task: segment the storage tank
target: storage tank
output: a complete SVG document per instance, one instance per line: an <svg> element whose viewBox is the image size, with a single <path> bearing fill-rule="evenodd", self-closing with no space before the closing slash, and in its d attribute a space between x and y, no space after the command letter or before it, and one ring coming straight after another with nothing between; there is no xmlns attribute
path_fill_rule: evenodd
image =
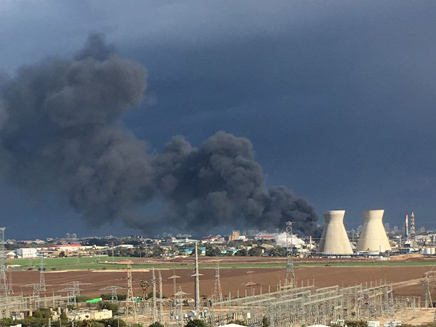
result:
<svg viewBox="0 0 436 327"><path fill-rule="evenodd" d="M325 221L325 224L319 245L318 253L333 255L337 254L340 255L347 255L354 254L347 234L344 226L343 221L345 213L345 210L330 210L323 213Z"/></svg>
<svg viewBox="0 0 436 327"><path fill-rule="evenodd" d="M383 220L384 210L366 210L368 211L363 211L364 223L357 246L357 252L381 252L390 251L391 249L389 242L382 220Z"/></svg>

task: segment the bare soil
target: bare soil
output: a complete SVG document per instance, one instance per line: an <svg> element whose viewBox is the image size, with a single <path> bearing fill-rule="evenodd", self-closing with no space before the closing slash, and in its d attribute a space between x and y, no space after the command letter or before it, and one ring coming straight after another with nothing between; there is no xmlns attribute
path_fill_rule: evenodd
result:
<svg viewBox="0 0 436 327"><path fill-rule="evenodd" d="M364 283L368 284L383 281L394 284L394 291L397 296L424 296L424 289L421 281L425 272L432 270L432 267L421 266L349 267L333 267L328 264L332 262L341 262L345 260L331 260L319 259L317 260L309 260L310 263L320 262L327 263L323 266L313 267L295 267L295 273L299 285L305 285L314 283L316 287L322 287L336 285L343 287ZM58 291L70 286L66 283L77 281L81 283L81 294L88 296L98 296L109 291L100 290L108 286L118 286L127 288L127 275L125 270L84 270L80 271L73 271L45 272L45 278L48 291L42 294L66 294ZM285 274L285 268L220 268L220 275L222 291L226 297L231 291L232 297L236 297L238 290L241 296L245 293L249 282L255 284L255 293L267 292L269 287L274 291L278 284L284 282ZM156 277L160 265L176 264L182 267L178 269L161 269L163 285L163 294L168 297L173 295L173 282L169 277L173 275L181 276L177 280L177 287L194 296L194 280L192 269L183 269L183 265L192 265L192 258L168 261L148 259L135 260L135 263L156 265ZM38 271L13 271L11 275L14 294L32 294L31 283L38 283L40 276ZM201 294L210 297L214 292L216 270L212 269L201 269ZM269 263L273 264L285 262L283 258L261 258L249 257L237 258L233 257L219 260L223 263ZM141 296L140 280L152 280L152 271L145 269L132 269L134 296ZM214 264L218 261L213 258L201 258L201 264ZM126 288L118 293L127 293Z"/></svg>

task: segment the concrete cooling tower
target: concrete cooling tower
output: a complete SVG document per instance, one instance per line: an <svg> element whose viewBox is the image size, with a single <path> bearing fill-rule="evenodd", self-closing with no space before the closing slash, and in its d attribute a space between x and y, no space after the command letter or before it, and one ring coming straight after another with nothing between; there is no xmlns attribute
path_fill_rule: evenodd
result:
<svg viewBox="0 0 436 327"><path fill-rule="evenodd" d="M364 219L364 223L362 231L359 240L357 244L357 251L360 252L364 251L371 252L381 252L390 251L391 249L387 235L382 221L384 212L384 210L370 210L366 211L363 211Z"/></svg>
<svg viewBox="0 0 436 327"><path fill-rule="evenodd" d="M324 254L353 254L350 242L344 226L343 221L345 213L345 210L332 210L330 211L326 211L323 213L325 220L325 224L324 228L319 245L318 252Z"/></svg>

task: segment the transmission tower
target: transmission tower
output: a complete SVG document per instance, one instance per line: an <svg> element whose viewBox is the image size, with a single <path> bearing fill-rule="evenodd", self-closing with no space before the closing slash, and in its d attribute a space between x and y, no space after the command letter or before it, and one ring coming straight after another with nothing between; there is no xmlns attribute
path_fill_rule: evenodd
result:
<svg viewBox="0 0 436 327"><path fill-rule="evenodd" d="M255 288L257 284L253 282L253 278L252 277L253 271L247 271L248 277L249 275L248 281L245 285L247 292L247 288L249 290L249 294L247 295L251 296L255 295Z"/></svg>
<svg viewBox="0 0 436 327"><path fill-rule="evenodd" d="M174 271L172 276L171 276L167 279L172 279L173 281L173 293L174 299L176 298L177 288L177 284L176 280L181 277L175 274L175 271Z"/></svg>
<svg viewBox="0 0 436 327"><path fill-rule="evenodd" d="M222 306L221 302L223 301L222 290L220 280L220 267L219 262L218 260L215 270L216 274L215 275L215 284L213 298L213 302L219 302L220 304L220 306Z"/></svg>
<svg viewBox="0 0 436 327"><path fill-rule="evenodd" d="M183 297L188 294L182 291L181 286L180 289L175 295L177 298L178 299L176 304L175 313L176 319L178 319L177 326L182 327L183 327L184 323L183 318L182 305L183 307Z"/></svg>
<svg viewBox="0 0 436 327"><path fill-rule="evenodd" d="M161 322L163 321L163 292L162 277L160 269L159 271L159 275L158 279L159 283L159 308L158 317L158 321Z"/></svg>
<svg viewBox="0 0 436 327"><path fill-rule="evenodd" d="M8 290L9 294L13 295L14 293L13 289L12 276L12 271L10 270L9 269L8 285Z"/></svg>
<svg viewBox="0 0 436 327"><path fill-rule="evenodd" d="M153 289L152 294L152 304L153 316L153 320L154 322L157 321L157 312L156 293L156 281L155 270L153 267L152 272L152 285Z"/></svg>
<svg viewBox="0 0 436 327"><path fill-rule="evenodd" d="M6 266L5 243L5 227L0 227L0 299L2 299L5 304L5 309L3 318L4 317L9 317L10 310L9 305L9 297L8 299L9 294L8 283L6 273Z"/></svg>
<svg viewBox="0 0 436 327"><path fill-rule="evenodd" d="M127 264L127 290L126 305L126 309L125 314L127 319L130 314L134 315L133 316L134 323L136 323L136 306L135 301L133 295L132 271L132 269L131 264Z"/></svg>
<svg viewBox="0 0 436 327"><path fill-rule="evenodd" d="M76 306L76 288L72 287L68 287L70 288L66 288L56 291L59 292L63 292L67 293L68 303L69 305Z"/></svg>
<svg viewBox="0 0 436 327"><path fill-rule="evenodd" d="M80 296L80 292L81 290L80 286L85 285L90 285L90 283L83 283L79 281L73 281L71 282L65 283L62 285L71 285L71 288L75 290L74 291L75 296Z"/></svg>
<svg viewBox="0 0 436 327"><path fill-rule="evenodd" d="M106 287L99 290L107 291L111 291L111 303L119 302L118 301L118 299L117 290L121 289L125 289L123 287L115 286L110 286Z"/></svg>
<svg viewBox="0 0 436 327"><path fill-rule="evenodd" d="M432 309L433 305L431 294L431 285L429 275L429 273L426 273L424 277L423 282L425 290L425 307L427 308L431 307Z"/></svg>
<svg viewBox="0 0 436 327"><path fill-rule="evenodd" d="M287 254L286 252L287 258L286 271L285 286L289 287L296 288L296 281L294 267L293 259L292 242L292 222L288 221L287 223L286 221L286 244ZM291 238L291 243L289 243L289 238Z"/></svg>
<svg viewBox="0 0 436 327"><path fill-rule="evenodd" d="M42 291L46 291L46 287L44 271L47 269L44 266L44 253L41 253L40 256L41 258L39 270L40 272L40 277L39 290Z"/></svg>

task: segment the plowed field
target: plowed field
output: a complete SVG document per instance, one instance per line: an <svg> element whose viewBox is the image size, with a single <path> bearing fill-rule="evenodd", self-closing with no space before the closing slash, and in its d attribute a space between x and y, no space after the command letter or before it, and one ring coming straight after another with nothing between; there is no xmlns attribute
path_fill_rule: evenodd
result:
<svg viewBox="0 0 436 327"><path fill-rule="evenodd" d="M423 296L424 292L421 280L425 272L432 270L431 266L410 265L386 266L330 266L337 261L322 260L317 262L319 266L307 266L307 262L296 262L295 274L299 285L309 283L319 287L338 285L342 287L365 283L373 283L383 281L394 284L394 291L396 295L406 295ZM225 296L231 292L233 298L239 292L241 296L246 292L252 292L245 286L249 282L255 283L254 293L267 292L269 287L274 291L278 284L284 282L285 272L284 259L252 258L227 258L221 262L224 267L230 263L234 266L259 263L260 268L220 268L221 287ZM125 270L121 269L100 270L46 271L45 276L47 287L46 294L59 293L60 290L70 286L66 284L75 281L82 283L81 288L82 295L95 296L110 292L100 290L108 286L114 286L127 287L127 275ZM169 262L155 261L149 260L135 261L136 263L156 265L156 277L160 268L163 284L163 294L170 297L173 293L173 282L169 277L175 274L181 277L177 279L177 290L180 285L183 291L194 295L194 284L193 269L185 265L192 265L192 259L186 259ZM32 288L26 285L39 282L39 271L12 271L11 276L14 294L32 294ZM214 290L216 270L212 268L200 268L202 274L200 290L202 295L212 296ZM135 296L141 296L140 280L151 280L152 274L149 269L136 269L133 264L133 283ZM202 257L201 265L213 264L217 261ZM167 269L168 264L177 265L177 269ZM265 267L265 264L270 264L275 267L269 268ZM122 289L119 293L126 293L126 289ZM284 266L277 269L277 264Z"/></svg>

